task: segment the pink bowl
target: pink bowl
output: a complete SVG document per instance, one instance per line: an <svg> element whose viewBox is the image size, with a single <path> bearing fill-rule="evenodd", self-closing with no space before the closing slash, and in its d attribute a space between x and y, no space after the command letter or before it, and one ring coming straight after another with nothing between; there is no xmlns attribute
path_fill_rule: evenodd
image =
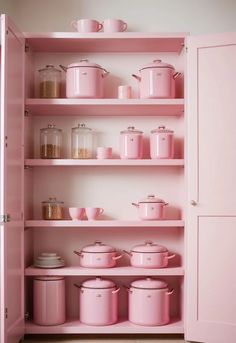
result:
<svg viewBox="0 0 236 343"><path fill-rule="evenodd" d="M84 208L70 207L69 208L69 214L72 220L81 220L84 214Z"/></svg>

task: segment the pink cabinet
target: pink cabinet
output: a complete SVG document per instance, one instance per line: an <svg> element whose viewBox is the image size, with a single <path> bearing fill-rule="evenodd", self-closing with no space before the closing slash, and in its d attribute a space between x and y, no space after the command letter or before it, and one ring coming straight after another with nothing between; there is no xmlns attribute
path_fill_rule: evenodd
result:
<svg viewBox="0 0 236 343"><path fill-rule="evenodd" d="M24 37L7 16L1 15L1 139L0 156L1 160L0 179L0 245L1 290L0 295L0 343L17 343L24 334L107 333L131 334L184 333L187 340L210 343L235 342L236 313L234 260L233 253L235 238L236 202L233 190L233 179L236 171L235 156L236 137L235 130L235 99L233 83L235 79L236 39L235 34L217 35L206 37L191 37L187 39L187 66L184 55L180 53L187 38L184 34L163 35L155 34L123 33L107 39L104 33L92 34L87 38L68 33L28 34ZM104 241L120 249L126 249L150 239L166 247L176 255L167 268L147 270L130 266L125 258L119 260L117 267L101 271L102 277L113 278L119 283L128 284L135 279L150 276L164 279L175 291L171 300L170 312L171 318L169 325L155 327L133 326L128 322L127 291L121 290L119 296L123 300L119 307L119 318L125 318L110 326L88 328L79 321L77 293L73 286L74 280L80 282L98 275L97 270L81 268L73 252L97 239ZM118 70L124 79L132 74L131 68L137 69L147 53L147 57L163 54L165 58L187 77L187 82L180 78L176 82L177 99L116 99L112 83L105 89L106 99L37 99L37 69L48 63L68 65L71 58L79 55L92 54L94 62L104 51L109 54L119 52L119 66L112 64L108 70ZM107 160L73 160L69 157L69 147L65 148L63 159L49 160L40 160L37 146L39 129L53 121L67 133L82 119L97 125L101 132L112 129L109 138L113 143L123 127L134 125L145 131L144 159L134 160L111 159ZM24 321L25 312L32 312L32 276L65 276L66 284L67 322L59 326L36 326L33 321ZM41 201L54 196L66 201L67 206L76 206L78 202L88 201L84 206L99 206L105 208L104 217L97 221L81 221L80 225L68 220L46 222L41 219ZM147 132L164 123L175 130L175 158L152 161L149 157ZM132 212L131 202L153 193L169 201L166 221L138 221L136 211ZM51 250L59 252L67 261L66 268L40 270L31 265L39 253ZM184 87L187 98L186 114L184 116ZM184 145L186 149L187 164L184 162ZM98 204L88 203L95 198L99 200ZM183 212L187 220L184 230ZM184 194L187 183L187 200ZM183 165L188 168L185 174ZM112 59L106 58L106 64Z"/></svg>

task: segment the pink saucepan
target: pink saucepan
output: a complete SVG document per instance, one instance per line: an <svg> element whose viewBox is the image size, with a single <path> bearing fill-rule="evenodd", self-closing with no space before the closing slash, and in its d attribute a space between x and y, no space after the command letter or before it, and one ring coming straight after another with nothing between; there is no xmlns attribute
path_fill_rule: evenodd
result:
<svg viewBox="0 0 236 343"><path fill-rule="evenodd" d="M175 257L175 254L169 255L168 251L165 247L155 244L150 241L148 241L143 244L132 247L131 251L129 252L125 250L123 251L126 253L130 256L130 262L131 266L135 267L144 268L154 268L152 269L164 268L168 266L168 262L170 258L171 259Z"/></svg>
<svg viewBox="0 0 236 343"><path fill-rule="evenodd" d="M117 251L114 248L99 241L95 241L95 243L94 244L88 245L83 248L82 248L81 252L75 251L73 252L76 254L80 257L80 264L82 267L91 268L111 268L116 266L116 261L122 257L122 255L117 255Z"/></svg>
<svg viewBox="0 0 236 343"><path fill-rule="evenodd" d="M138 204L134 203L131 204L135 206L136 206L138 210L140 220L159 220L164 219L165 215L164 214L164 207L169 204L167 203L163 200L158 198L153 195L148 195L146 199L141 200Z"/></svg>

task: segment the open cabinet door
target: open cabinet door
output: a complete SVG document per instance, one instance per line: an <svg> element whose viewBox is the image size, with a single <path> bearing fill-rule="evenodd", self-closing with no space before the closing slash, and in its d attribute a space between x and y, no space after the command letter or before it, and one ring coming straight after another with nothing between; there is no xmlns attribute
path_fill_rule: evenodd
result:
<svg viewBox="0 0 236 343"><path fill-rule="evenodd" d="M24 100L24 38L7 16L1 15L0 19L1 25L1 99L0 136L1 140L0 155L0 212L1 216L0 231L0 239L1 287L0 300L1 312L0 343L17 343L24 334L24 228L23 205L23 193L24 153L23 140Z"/></svg>
<svg viewBox="0 0 236 343"><path fill-rule="evenodd" d="M186 243L186 280L187 284L186 309L186 334L185 339L191 341L214 343L236 343L236 265L235 249L236 243L236 185L235 181L236 171L236 89L235 85L236 77L236 33L229 33L202 37L188 37L187 44L187 120L188 124L187 159L187 175L188 191Z"/></svg>

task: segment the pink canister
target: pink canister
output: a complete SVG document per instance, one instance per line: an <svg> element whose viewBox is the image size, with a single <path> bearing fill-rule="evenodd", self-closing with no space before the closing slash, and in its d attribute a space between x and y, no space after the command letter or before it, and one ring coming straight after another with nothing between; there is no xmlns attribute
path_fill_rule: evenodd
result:
<svg viewBox="0 0 236 343"><path fill-rule="evenodd" d="M131 126L125 130L120 132L120 158L123 159L140 159L142 158L143 150L143 132L135 129L135 127Z"/></svg>
<svg viewBox="0 0 236 343"><path fill-rule="evenodd" d="M129 321L135 324L147 326L154 326L163 325L169 323L170 319L169 308L169 297L173 292L173 290L169 291L168 286L166 282L159 279L145 278L147 279L142 279L132 282L129 289Z"/></svg>
<svg viewBox="0 0 236 343"><path fill-rule="evenodd" d="M42 325L58 325L62 324L66 321L65 308L65 277L53 277L38 277L34 279L33 290L33 319L35 324Z"/></svg>
<svg viewBox="0 0 236 343"><path fill-rule="evenodd" d="M150 155L152 159L170 159L174 157L174 138L173 131L168 129L167 130L165 126L159 126L158 128L151 131L150 142Z"/></svg>

